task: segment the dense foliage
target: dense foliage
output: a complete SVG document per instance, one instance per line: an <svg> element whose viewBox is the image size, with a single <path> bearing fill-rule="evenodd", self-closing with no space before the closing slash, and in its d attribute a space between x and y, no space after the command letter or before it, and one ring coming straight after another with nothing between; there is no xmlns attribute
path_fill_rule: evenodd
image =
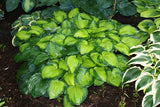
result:
<svg viewBox="0 0 160 107"><path fill-rule="evenodd" d="M8 12L12 11L17 8L20 3L21 3L23 8L25 12L29 12L30 11L34 8L40 7L43 6L57 6L62 10L71 10L73 8L79 8L84 11L88 13L98 17L101 18L108 18L114 15L115 13L120 12L120 14L124 15L125 16L129 16L133 15L137 12L136 9L136 8L130 1L126 0L7 0L6 3L6 8Z"/></svg>
<svg viewBox="0 0 160 107"><path fill-rule="evenodd" d="M126 71L123 76L123 83L129 83L135 81L135 89L138 91L144 90L142 91L146 94L145 95L142 102L142 107L154 107L160 104L160 93L159 95L160 89L160 50L160 31L158 30L155 30L155 31L151 33L150 38L146 44L142 45L135 46L131 48L130 55L134 55L128 63L133 66L131 67L127 70ZM160 19L156 19L155 22L157 26L155 26L159 29L160 23Z"/></svg>
<svg viewBox="0 0 160 107"><path fill-rule="evenodd" d="M137 7L137 12L140 13L141 17L151 18L158 17L160 16L160 0L134 0L133 2Z"/></svg>
<svg viewBox="0 0 160 107"><path fill-rule="evenodd" d="M74 105L80 105L84 100L87 96L87 88L92 85L98 86L103 84L105 82L112 85L117 87L121 85L121 80L123 73L128 67L126 64L128 60L129 52L129 48L133 46L138 45L145 41L148 37L143 35L143 32L139 32L136 28L129 25L125 25L118 22L114 20L100 20L96 17L88 14L79 12L78 8L74 8L76 9L71 10L68 14L63 11L59 10L52 13L52 17L44 19L41 18L41 12L35 12L30 15L23 15L16 21L12 24L13 30L12 35L14 36L12 42L14 46L19 46L20 51L15 57L16 62L20 62L23 63L17 74L17 80L20 92L27 94L31 94L35 97L43 96L47 96L51 99L57 98L63 94L64 94L64 106L68 107Z"/></svg>

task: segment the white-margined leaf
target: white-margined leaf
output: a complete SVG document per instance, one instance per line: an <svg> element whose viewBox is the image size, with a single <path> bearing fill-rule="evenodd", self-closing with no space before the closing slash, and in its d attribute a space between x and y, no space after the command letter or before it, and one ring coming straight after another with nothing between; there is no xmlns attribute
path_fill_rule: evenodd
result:
<svg viewBox="0 0 160 107"><path fill-rule="evenodd" d="M155 65L155 68L159 68L160 66L160 60L158 60Z"/></svg>
<svg viewBox="0 0 160 107"><path fill-rule="evenodd" d="M156 42L158 43L154 43L149 45L150 47L155 49L155 48L159 49L160 45L160 42Z"/></svg>
<svg viewBox="0 0 160 107"><path fill-rule="evenodd" d="M137 67L132 67L128 69L126 69L128 70L124 73L122 81L124 83L129 83L134 81L137 80L137 79L141 74L142 71L141 68Z"/></svg>
<svg viewBox="0 0 160 107"><path fill-rule="evenodd" d="M79 105L86 99L88 92L87 88L84 88L80 86L71 86L69 87L68 88L66 93L68 96L68 98L73 104L78 105Z"/></svg>
<svg viewBox="0 0 160 107"><path fill-rule="evenodd" d="M159 42L160 40L160 31L159 31L152 33L150 36L150 40L154 43Z"/></svg>
<svg viewBox="0 0 160 107"><path fill-rule="evenodd" d="M143 46L141 45L136 45L138 46L134 46L130 48L130 55L137 54L143 52L145 50Z"/></svg>
<svg viewBox="0 0 160 107"><path fill-rule="evenodd" d="M139 64L143 66L148 66L152 65L152 59L150 55L142 53L140 53L138 54L130 60L129 60L128 64L131 64L129 65L134 64Z"/></svg>
<svg viewBox="0 0 160 107"><path fill-rule="evenodd" d="M148 66L144 68L144 72L147 72L153 75L154 75L156 70L155 69L155 68L151 66Z"/></svg>
<svg viewBox="0 0 160 107"><path fill-rule="evenodd" d="M153 102L154 106L156 106L160 104L160 80L156 80L153 84L152 86L153 98Z"/></svg>
<svg viewBox="0 0 160 107"><path fill-rule="evenodd" d="M156 58L160 59L160 48L158 49L154 48L156 49L151 49L151 52L150 53L154 54Z"/></svg>
<svg viewBox="0 0 160 107"><path fill-rule="evenodd" d="M153 97L152 93L147 93L143 98L142 103L142 107L153 107Z"/></svg>
<svg viewBox="0 0 160 107"><path fill-rule="evenodd" d="M135 86L136 90L141 91L139 90L144 90L150 86L153 82L154 78L153 75L147 72L142 72L140 76L138 78L135 84Z"/></svg>

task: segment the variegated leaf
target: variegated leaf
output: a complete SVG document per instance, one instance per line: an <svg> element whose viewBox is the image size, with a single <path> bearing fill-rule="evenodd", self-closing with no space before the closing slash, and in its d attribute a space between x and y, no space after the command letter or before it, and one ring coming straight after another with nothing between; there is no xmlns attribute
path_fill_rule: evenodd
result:
<svg viewBox="0 0 160 107"><path fill-rule="evenodd" d="M153 84L152 86L153 98L153 102L154 106L156 106L160 104L160 80L156 80Z"/></svg>
<svg viewBox="0 0 160 107"><path fill-rule="evenodd" d="M152 93L147 93L143 98L142 103L142 107L153 107L153 97Z"/></svg>
<svg viewBox="0 0 160 107"><path fill-rule="evenodd" d="M160 47L159 49L153 48L155 49L152 49L150 53L154 54L156 58L160 59Z"/></svg>
<svg viewBox="0 0 160 107"><path fill-rule="evenodd" d="M142 52L146 49L141 45L139 45L131 47L130 51L130 55L137 54Z"/></svg>

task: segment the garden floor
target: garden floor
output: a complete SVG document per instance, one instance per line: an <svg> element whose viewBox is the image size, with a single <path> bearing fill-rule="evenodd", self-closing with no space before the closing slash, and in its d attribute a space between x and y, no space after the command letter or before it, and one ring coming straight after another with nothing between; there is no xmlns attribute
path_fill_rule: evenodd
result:
<svg viewBox="0 0 160 107"><path fill-rule="evenodd" d="M5 45L0 49L0 102L4 102L6 103L2 106L5 107L55 107L62 107L63 105L63 101L61 98L58 100L49 100L48 98L42 97L34 99L31 95L25 95L21 93L19 93L18 88L16 81L16 73L18 69L20 66L20 64L17 64L14 60L14 55L18 52L18 48L12 46L11 40L12 42L11 29L11 24L17 19L19 15L23 13L24 12L16 14L17 10L15 10L16 12L7 13L4 19L0 21L0 44L1 44ZM134 90L134 84L130 84L129 86L124 88L124 89L111 86L105 83L104 86L101 86L97 87L91 86L88 90L88 95L86 99L81 105L76 107L141 107L141 102L143 97L143 93L141 91L137 94ZM136 26L138 22L142 20L141 18L125 17L123 17L119 15L118 15L114 17L114 18L122 23L129 24ZM124 104L127 106L119 106Z"/></svg>

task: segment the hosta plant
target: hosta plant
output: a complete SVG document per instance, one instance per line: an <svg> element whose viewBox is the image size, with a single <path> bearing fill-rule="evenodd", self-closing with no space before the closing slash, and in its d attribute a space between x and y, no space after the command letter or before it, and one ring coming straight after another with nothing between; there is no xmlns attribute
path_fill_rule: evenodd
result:
<svg viewBox="0 0 160 107"><path fill-rule="evenodd" d="M84 101L87 96L87 88L92 85L98 86L103 84L105 82L112 85L117 87L121 85L121 81L122 75L128 66L126 64L128 60L129 52L129 48L136 45L141 44L140 38L143 38L140 35L136 36L139 32L136 28L129 25L124 25L114 20L100 20L94 16L79 12L78 8L76 8L67 13L60 10L53 12L53 16L49 18L45 19L41 19L41 12L36 12L29 15L23 15L16 21L12 24L13 30L12 35L14 36L12 42L14 46L19 46L20 53L19 51L15 57L16 62L20 62L23 63L17 73L17 79L18 85L20 92L27 94L31 94L35 97L44 96L54 99L64 95L64 106L69 107L75 105L80 105Z"/></svg>
<svg viewBox="0 0 160 107"><path fill-rule="evenodd" d="M160 0L134 0L133 2L137 7L137 12L140 13L141 17L144 17L148 18L152 17L150 18L159 17L160 15Z"/></svg>
<svg viewBox="0 0 160 107"><path fill-rule="evenodd" d="M148 40L147 44L143 45L133 46L130 51L130 55L135 55L129 60L128 64L133 65L133 66L126 70L126 71L123 76L123 80L122 78L124 84L129 83L135 81L135 89L138 91L144 90L143 91L145 95L143 98L142 103L142 107L154 107L160 104L160 31L158 30L157 30L150 35L150 39Z"/></svg>

